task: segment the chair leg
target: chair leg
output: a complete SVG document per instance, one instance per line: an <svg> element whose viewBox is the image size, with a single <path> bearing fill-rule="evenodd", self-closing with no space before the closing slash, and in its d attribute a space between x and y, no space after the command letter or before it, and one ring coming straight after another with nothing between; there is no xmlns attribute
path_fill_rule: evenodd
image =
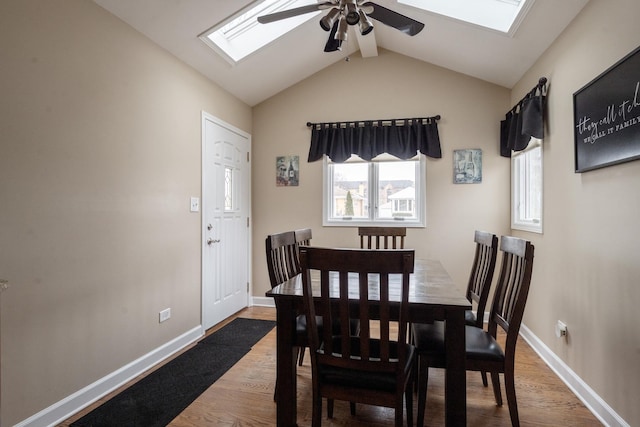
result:
<svg viewBox="0 0 640 427"><path fill-rule="evenodd" d="M403 406L401 403L400 406L395 408L395 426L398 427L403 427L404 425L404 417Z"/></svg>
<svg viewBox="0 0 640 427"><path fill-rule="evenodd" d="M519 427L519 420L517 404L515 388L514 375L513 371L505 370L504 379L505 377L505 388L511 421L513 427Z"/></svg>
<svg viewBox="0 0 640 427"><path fill-rule="evenodd" d="M334 400L332 399L327 399L327 415L329 419L333 418L334 402Z"/></svg>
<svg viewBox="0 0 640 427"><path fill-rule="evenodd" d="M407 427L413 427L413 385L412 387L413 380L407 386L405 392L406 411L407 415ZM399 409L402 413L402 405L400 405ZM398 411L398 409L395 410Z"/></svg>
<svg viewBox="0 0 640 427"><path fill-rule="evenodd" d="M299 346L298 357L298 365L301 366L302 366L304 357L305 349L306 347L301 346L300 348Z"/></svg>
<svg viewBox="0 0 640 427"><path fill-rule="evenodd" d="M496 372L491 372L491 377L493 386L494 394L497 406L502 406L503 403L501 393L500 387L499 374Z"/></svg>
<svg viewBox="0 0 640 427"><path fill-rule="evenodd" d="M314 390L313 396L312 411L312 427L321 427L322 407L322 398L319 392L317 394Z"/></svg>
<svg viewBox="0 0 640 427"><path fill-rule="evenodd" d="M418 376L416 380L418 383L418 406L417 423L417 427L424 427L424 422L426 403L427 394L428 378L428 363L425 357L418 357L419 367L419 372Z"/></svg>
<svg viewBox="0 0 640 427"><path fill-rule="evenodd" d="M356 414L356 403L354 402L350 402L350 412L352 416L355 416Z"/></svg>
<svg viewBox="0 0 640 427"><path fill-rule="evenodd" d="M487 375L485 371L481 371L482 382L484 387L488 387L488 384Z"/></svg>

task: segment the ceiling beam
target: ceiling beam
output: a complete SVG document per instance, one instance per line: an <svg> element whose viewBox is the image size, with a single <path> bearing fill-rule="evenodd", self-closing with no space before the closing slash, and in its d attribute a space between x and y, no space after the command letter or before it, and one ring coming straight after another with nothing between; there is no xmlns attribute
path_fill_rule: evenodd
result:
<svg viewBox="0 0 640 427"><path fill-rule="evenodd" d="M361 54L363 58L372 57L378 56L377 44L375 37L375 30L371 32L365 36L362 36L358 30L356 28L351 32L355 33L358 43Z"/></svg>

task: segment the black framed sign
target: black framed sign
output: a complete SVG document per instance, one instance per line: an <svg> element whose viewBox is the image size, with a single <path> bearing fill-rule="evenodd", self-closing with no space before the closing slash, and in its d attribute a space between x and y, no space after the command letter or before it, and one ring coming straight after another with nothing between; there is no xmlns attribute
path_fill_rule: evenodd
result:
<svg viewBox="0 0 640 427"><path fill-rule="evenodd" d="M637 159L640 159L640 46L582 88L573 94L574 117L575 172L583 172Z"/></svg>

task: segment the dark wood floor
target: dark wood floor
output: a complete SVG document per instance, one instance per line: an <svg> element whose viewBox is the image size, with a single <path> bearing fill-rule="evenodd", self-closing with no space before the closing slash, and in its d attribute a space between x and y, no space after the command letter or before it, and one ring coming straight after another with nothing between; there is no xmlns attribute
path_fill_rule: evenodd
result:
<svg viewBox="0 0 640 427"><path fill-rule="evenodd" d="M172 427L217 426L274 426L276 417L276 406L273 400L276 354L275 347L276 335L275 328L251 350L248 354L170 423ZM522 338L518 344L516 363L516 388L521 426L602 426L595 417L535 353ZM467 412L468 426L483 427L510 426L508 406L496 407L491 386L483 388L479 373L469 372L467 376ZM355 417L350 415L348 402L336 402L333 420L326 419L326 407L323 419L323 426L393 426L393 410L359 405ZM444 427L444 405L443 370L431 369L429 381L427 410L425 426ZM311 426L311 380L308 354L302 367L298 367L298 426ZM239 312L236 317L275 320L275 308L253 307ZM66 426L103 402L100 401L59 425ZM212 332L222 326L224 322L207 333Z"/></svg>

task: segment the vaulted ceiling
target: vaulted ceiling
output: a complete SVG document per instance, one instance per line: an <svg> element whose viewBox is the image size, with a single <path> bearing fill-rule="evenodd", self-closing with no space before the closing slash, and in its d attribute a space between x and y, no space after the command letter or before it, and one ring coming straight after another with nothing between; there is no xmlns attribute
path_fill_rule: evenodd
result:
<svg viewBox="0 0 640 427"><path fill-rule="evenodd" d="M341 52L323 53L328 34L318 24L320 16L306 22L233 66L197 37L210 28L230 17L254 1L244 0L93 0L98 4L118 17L249 105L253 106L330 65L366 49L366 56L374 56L377 48L382 48L509 88L515 84L583 8L589 0L528 0L533 2L514 34L508 35L465 22L400 4L393 0L376 0L375 3L408 16L425 24L425 29L413 38L385 25L376 25L371 37L365 35L360 44L353 28Z"/></svg>

